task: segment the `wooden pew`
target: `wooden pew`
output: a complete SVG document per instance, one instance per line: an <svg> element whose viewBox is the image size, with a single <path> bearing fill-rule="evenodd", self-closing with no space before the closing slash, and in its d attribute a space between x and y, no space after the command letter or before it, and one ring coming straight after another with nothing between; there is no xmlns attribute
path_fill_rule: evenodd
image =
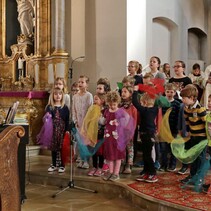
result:
<svg viewBox="0 0 211 211"><path fill-rule="evenodd" d="M25 132L24 128L20 126L9 126L0 133L0 205L1 211L21 211L20 188L19 180L18 165L18 148L20 140L20 138L24 136Z"/></svg>

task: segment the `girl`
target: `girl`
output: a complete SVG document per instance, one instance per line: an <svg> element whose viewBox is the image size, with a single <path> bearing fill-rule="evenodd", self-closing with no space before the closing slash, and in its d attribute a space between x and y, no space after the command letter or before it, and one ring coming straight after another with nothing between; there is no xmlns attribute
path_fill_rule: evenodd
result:
<svg viewBox="0 0 211 211"><path fill-rule="evenodd" d="M188 84L192 84L192 82L190 78L186 76L185 75L185 66L186 68L185 62L177 60L179 61L175 61L175 63L173 67L174 68L175 76L169 79L169 83L173 83L176 88L177 92L177 98L180 98L181 99L180 95L180 91Z"/></svg>
<svg viewBox="0 0 211 211"><path fill-rule="evenodd" d="M64 102L65 104L68 108L70 111L70 96L67 91L67 88L64 78L60 77L57 77L55 80L54 84L54 88L58 88L62 90L64 94Z"/></svg>
<svg viewBox="0 0 211 211"><path fill-rule="evenodd" d="M67 130L68 132L69 118L69 111L68 107L64 104L64 94L62 90L58 88L54 88L51 93L50 96L48 104L46 107L46 113L48 113L52 116L53 124L53 137L51 147L50 146L52 158L52 163L50 167L48 168L48 172L52 172L56 170L57 168L56 163L58 156L61 160L61 164L60 164L58 172L62 174L65 170L65 167L63 162L61 158L61 150L62 148L64 135Z"/></svg>
<svg viewBox="0 0 211 211"><path fill-rule="evenodd" d="M87 112L89 107L93 104L93 97L91 93L87 91L89 80L89 78L85 76L80 76L78 82L79 91L73 96L72 111L72 119L78 131L80 131L83 121L84 118ZM81 168L85 168L85 169L89 168L89 164L88 164L87 160L81 161L79 155L77 160L79 161L77 167Z"/></svg>
<svg viewBox="0 0 211 211"><path fill-rule="evenodd" d="M164 73L163 73L159 71L160 69L161 61L159 57L155 56L154 56L150 58L150 62L149 66L150 68L150 72L153 76L153 78L159 78L164 80L165 82L165 77Z"/></svg>
<svg viewBox="0 0 211 211"><path fill-rule="evenodd" d="M97 85L96 92L98 94L105 94L109 92L110 90L111 92L110 84L109 80L106 78L101 78L97 81ZM104 163L102 168L103 172L103 173L108 171L109 169L108 163L107 165L105 158L104 160ZM105 100L102 106L102 111L105 111L106 107L107 107L105 103ZM100 150L102 150L103 146L102 146ZM96 174L95 176L97 176ZM104 134L104 131L103 132ZM97 175L97 172L96 173Z"/></svg>
<svg viewBox="0 0 211 211"><path fill-rule="evenodd" d="M138 75L137 76L137 72L139 69L139 63L140 62L136 61L133 60L129 62L127 67L128 67L129 76L132 76L135 80L135 85L140 84L144 83L142 81L142 77Z"/></svg>
<svg viewBox="0 0 211 211"><path fill-rule="evenodd" d="M88 172L88 176L101 176L103 173L104 158L103 153L103 147L99 147L101 148L92 156L93 166L93 168ZM104 111L105 111L103 106L105 102L105 98L106 96L105 94L101 94L97 93L94 97L94 104L95 106L99 106L101 110L101 118L104 113ZM103 139L104 131L104 125L101 124L100 118L99 117L98 128L98 140L99 140ZM90 108L91 110L91 107Z"/></svg>
<svg viewBox="0 0 211 211"><path fill-rule="evenodd" d="M104 115L105 119L104 144L104 155L109 165L109 172L105 173L103 176L103 180L108 180L115 181L119 179L119 175L121 163L121 159L125 159L125 148L129 140L131 140L133 136L134 130L134 126L133 129L130 125L130 117L122 108L118 108L121 99L117 91L111 91L113 92L108 93L106 98L106 102L108 105L109 109L106 110Z"/></svg>
<svg viewBox="0 0 211 211"><path fill-rule="evenodd" d="M136 127L137 123L137 111L135 107L134 107L132 103L132 99L133 87L131 86L125 86L122 88L121 97L121 102L120 106L133 118L134 122L134 127ZM125 174L130 174L131 172L131 168L133 164L134 155L134 151L133 140L132 138L127 145L126 148L126 161L123 172Z"/></svg>

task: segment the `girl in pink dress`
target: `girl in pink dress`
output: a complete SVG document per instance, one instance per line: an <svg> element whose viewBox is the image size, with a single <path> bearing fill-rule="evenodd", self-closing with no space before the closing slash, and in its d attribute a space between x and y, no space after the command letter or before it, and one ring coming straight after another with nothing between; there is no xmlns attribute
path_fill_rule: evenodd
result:
<svg viewBox="0 0 211 211"><path fill-rule="evenodd" d="M108 92L106 99L106 104L107 102L109 108L105 111L104 118L105 116L105 121L104 140L105 138L104 147L104 156L107 161L109 165L109 172L105 173L103 176L103 180L108 180L115 181L119 179L119 175L121 163L121 160L125 159L126 151L125 149L128 142L132 139L134 132L134 127L132 127L132 119L127 112L125 112L123 108L118 107L121 100L120 96L119 96L118 92L114 91L109 93Z"/></svg>

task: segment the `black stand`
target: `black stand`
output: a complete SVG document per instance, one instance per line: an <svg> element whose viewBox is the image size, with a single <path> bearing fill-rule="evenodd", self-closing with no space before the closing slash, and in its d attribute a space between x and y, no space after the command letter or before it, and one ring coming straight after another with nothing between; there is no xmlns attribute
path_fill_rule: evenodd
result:
<svg viewBox="0 0 211 211"><path fill-rule="evenodd" d="M67 187L64 188L60 191L52 195L52 198L54 198L58 195L62 193L68 189L71 188L73 188L86 191L94 193L98 193L97 192L96 190L87 189L82 187L76 186L75 186L73 178L73 164L72 157L73 141L75 140L70 140L70 180L67 186Z"/></svg>

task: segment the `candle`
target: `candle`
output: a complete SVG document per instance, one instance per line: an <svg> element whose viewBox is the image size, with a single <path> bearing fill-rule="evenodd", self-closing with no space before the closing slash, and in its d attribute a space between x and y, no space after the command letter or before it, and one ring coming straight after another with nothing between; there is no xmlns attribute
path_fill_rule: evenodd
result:
<svg viewBox="0 0 211 211"><path fill-rule="evenodd" d="M39 82L39 65L37 63L35 66L35 83L38 84Z"/></svg>
<svg viewBox="0 0 211 211"><path fill-rule="evenodd" d="M18 60L18 69L23 69L23 61L20 57Z"/></svg>

